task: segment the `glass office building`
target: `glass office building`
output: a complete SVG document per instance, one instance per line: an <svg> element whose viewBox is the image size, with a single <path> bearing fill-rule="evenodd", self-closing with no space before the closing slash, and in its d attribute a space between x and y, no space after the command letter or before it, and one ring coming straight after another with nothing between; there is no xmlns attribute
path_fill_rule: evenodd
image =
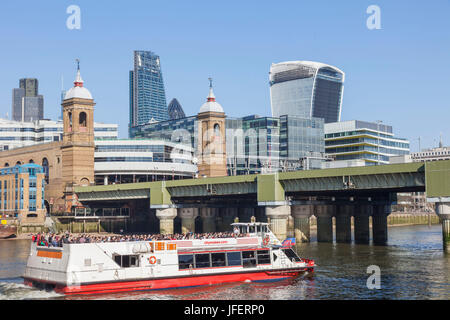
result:
<svg viewBox="0 0 450 320"><path fill-rule="evenodd" d="M229 175L234 175L308 169L319 169L325 156L324 138L324 121L320 118L314 118L310 119L286 115L279 118L273 117L260 117L256 115L253 115L241 118L226 118L226 137L227 167ZM146 124L132 128L131 133L133 137L147 139L168 141L192 147L192 150L197 150L197 140L198 124L196 115L185 118Z"/></svg>
<svg viewBox="0 0 450 320"><path fill-rule="evenodd" d="M293 116L284 115L280 117L280 159L284 160L282 165L286 170L313 169L319 169L326 156L325 153L324 130L324 118L304 118Z"/></svg>
<svg viewBox="0 0 450 320"><path fill-rule="evenodd" d="M321 63L306 61L289 61L271 65L269 78L270 82L271 108L273 117L280 117L284 115L295 116L305 118L323 118L325 123L335 122L340 121L344 82L345 76L344 72L335 67Z"/></svg>
<svg viewBox="0 0 450 320"><path fill-rule="evenodd" d="M406 139L394 137L392 126L379 123L375 123L355 120L339 122L325 124L325 149L327 154L337 160L354 160L361 159L365 161L365 165L389 164L389 157L409 154L410 150L410 142Z"/></svg>
<svg viewBox="0 0 450 320"><path fill-rule="evenodd" d="M129 125L130 129L135 126L145 124L151 121L164 121L169 119L168 111L162 74L159 56L150 51L134 51L134 69L129 73L130 107L130 113Z"/></svg>
<svg viewBox="0 0 450 320"><path fill-rule="evenodd" d="M39 120L31 122L13 121L0 118L0 151L7 150L44 143L62 141L63 129L63 121ZM96 140L107 139L117 139L118 135L118 124L108 124L94 122L94 136Z"/></svg>
<svg viewBox="0 0 450 320"><path fill-rule="evenodd" d="M228 175L234 175L260 173L278 172L280 167L279 150L280 119L268 117L260 117L256 115L252 115L241 118L226 118L226 139L227 165Z"/></svg>
<svg viewBox="0 0 450 320"><path fill-rule="evenodd" d="M14 88L12 96L12 120L16 121L20 121L27 122L37 120L42 120L44 117L44 100L43 96L38 94L38 80L34 78L25 78L19 80L19 88Z"/></svg>
<svg viewBox="0 0 450 320"><path fill-rule="evenodd" d="M186 116L183 110L181 105L175 97L174 99L172 99L168 106L168 111L170 120L185 118Z"/></svg>

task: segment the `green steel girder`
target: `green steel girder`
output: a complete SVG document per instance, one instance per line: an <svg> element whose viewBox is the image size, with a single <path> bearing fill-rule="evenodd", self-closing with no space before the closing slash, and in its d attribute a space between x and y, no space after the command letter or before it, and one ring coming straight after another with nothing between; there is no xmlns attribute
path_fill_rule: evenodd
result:
<svg viewBox="0 0 450 320"><path fill-rule="evenodd" d="M252 194L256 193L257 187L256 182L242 182L240 183L233 183L213 184L195 185L185 186L171 187L167 187L167 189L170 194L172 198L179 197L195 197L218 196L236 195L247 194Z"/></svg>
<svg viewBox="0 0 450 320"><path fill-rule="evenodd" d="M150 198L150 194L148 189L137 189L133 190L124 190L102 191L77 192L79 202L80 201L95 201L118 200L126 200L143 199Z"/></svg>
<svg viewBox="0 0 450 320"><path fill-rule="evenodd" d="M450 160L422 163L415 163L362 167L302 171L267 174L179 180L100 186L75 187L75 191L78 195L80 201L94 201L135 199L150 198L151 207L165 207L173 205L172 199L195 197L201 198L216 196L256 195L258 203L263 204L277 203L285 201L285 193L294 194L292 193L335 192L351 191L358 192L377 192L426 191L428 197L450 198Z"/></svg>
<svg viewBox="0 0 450 320"><path fill-rule="evenodd" d="M286 200L285 197L285 191L282 184L280 182L278 173L273 174L262 174L257 176L257 200L260 205L267 205L281 203Z"/></svg>
<svg viewBox="0 0 450 320"><path fill-rule="evenodd" d="M281 183L283 185L285 192L319 192L326 191L375 190L390 190L411 188L424 189L425 187L425 182L424 175L420 173L399 173L397 174L385 174L365 175L343 176L312 178L282 180Z"/></svg>
<svg viewBox="0 0 450 320"><path fill-rule="evenodd" d="M434 161L425 163L425 168L426 192L428 200L432 202L439 202L441 201L446 202L450 201L450 160L445 161Z"/></svg>

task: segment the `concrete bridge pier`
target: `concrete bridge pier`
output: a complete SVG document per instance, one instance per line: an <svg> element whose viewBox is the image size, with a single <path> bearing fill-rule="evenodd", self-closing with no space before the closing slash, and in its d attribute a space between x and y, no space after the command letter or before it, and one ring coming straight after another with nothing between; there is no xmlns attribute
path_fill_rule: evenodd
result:
<svg viewBox="0 0 450 320"><path fill-rule="evenodd" d="M317 242L333 242L333 227L332 218L335 213L335 205L315 205L315 213L317 220Z"/></svg>
<svg viewBox="0 0 450 320"><path fill-rule="evenodd" d="M368 244L370 239L369 218L372 214L372 205L360 205L355 208L354 219L354 235L355 243L362 244Z"/></svg>
<svg viewBox="0 0 450 320"><path fill-rule="evenodd" d="M290 206L286 205L282 205L278 206L266 206L265 208L266 212L266 216L270 219L270 223L269 227L270 229L280 241L285 240L287 235L287 219L290 214Z"/></svg>
<svg viewBox="0 0 450 320"><path fill-rule="evenodd" d="M343 243L351 243L351 218L354 214L354 205L338 205L336 209L336 242Z"/></svg>
<svg viewBox="0 0 450 320"><path fill-rule="evenodd" d="M304 242L310 242L310 217L313 215L314 207L313 205L292 205L291 208L291 214L294 220L294 234L297 242L301 243Z"/></svg>
<svg viewBox="0 0 450 320"><path fill-rule="evenodd" d="M174 230L174 225L173 221L174 219L177 215L177 209L175 208L166 208L162 209L156 209L156 216L160 221L160 233L163 234L173 234Z"/></svg>
<svg viewBox="0 0 450 320"><path fill-rule="evenodd" d="M441 219L442 223L443 243L443 247L445 252L450 253L450 202L443 202L439 203L436 203L436 212Z"/></svg>
<svg viewBox="0 0 450 320"><path fill-rule="evenodd" d="M200 211L200 215L202 219L202 229L203 233L207 233L216 232L216 218L217 208L201 208Z"/></svg>
<svg viewBox="0 0 450 320"><path fill-rule="evenodd" d="M387 217L390 212L390 205L373 205L372 221L372 225L373 243L377 245L383 245L387 243L388 237Z"/></svg>
<svg viewBox="0 0 450 320"><path fill-rule="evenodd" d="M182 208L178 209L178 215L181 219L181 232L184 233L195 232L195 220L198 215L198 208Z"/></svg>

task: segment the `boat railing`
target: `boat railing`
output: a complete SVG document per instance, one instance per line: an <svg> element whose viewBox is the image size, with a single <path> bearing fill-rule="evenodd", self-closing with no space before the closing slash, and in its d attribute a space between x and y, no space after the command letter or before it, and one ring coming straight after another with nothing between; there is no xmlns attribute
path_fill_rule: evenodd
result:
<svg viewBox="0 0 450 320"><path fill-rule="evenodd" d="M130 218L130 208L72 208L71 212L52 213L53 216L69 217L77 219L84 219L91 218L95 219L102 218Z"/></svg>

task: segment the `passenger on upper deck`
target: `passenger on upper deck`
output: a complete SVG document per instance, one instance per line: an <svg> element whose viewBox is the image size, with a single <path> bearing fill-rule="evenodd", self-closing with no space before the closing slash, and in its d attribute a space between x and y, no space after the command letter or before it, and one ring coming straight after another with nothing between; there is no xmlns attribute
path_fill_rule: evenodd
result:
<svg viewBox="0 0 450 320"><path fill-rule="evenodd" d="M68 244L73 243L91 243L114 242L145 241L179 240L196 240L222 238L245 237L249 235L235 230L234 232L224 232L202 233L197 234L192 232L180 234L141 234L119 235L109 235L87 234L83 234L75 235L68 232L55 234L53 233L40 233L32 235L32 242L37 243L38 246L57 247L62 247L64 243Z"/></svg>

